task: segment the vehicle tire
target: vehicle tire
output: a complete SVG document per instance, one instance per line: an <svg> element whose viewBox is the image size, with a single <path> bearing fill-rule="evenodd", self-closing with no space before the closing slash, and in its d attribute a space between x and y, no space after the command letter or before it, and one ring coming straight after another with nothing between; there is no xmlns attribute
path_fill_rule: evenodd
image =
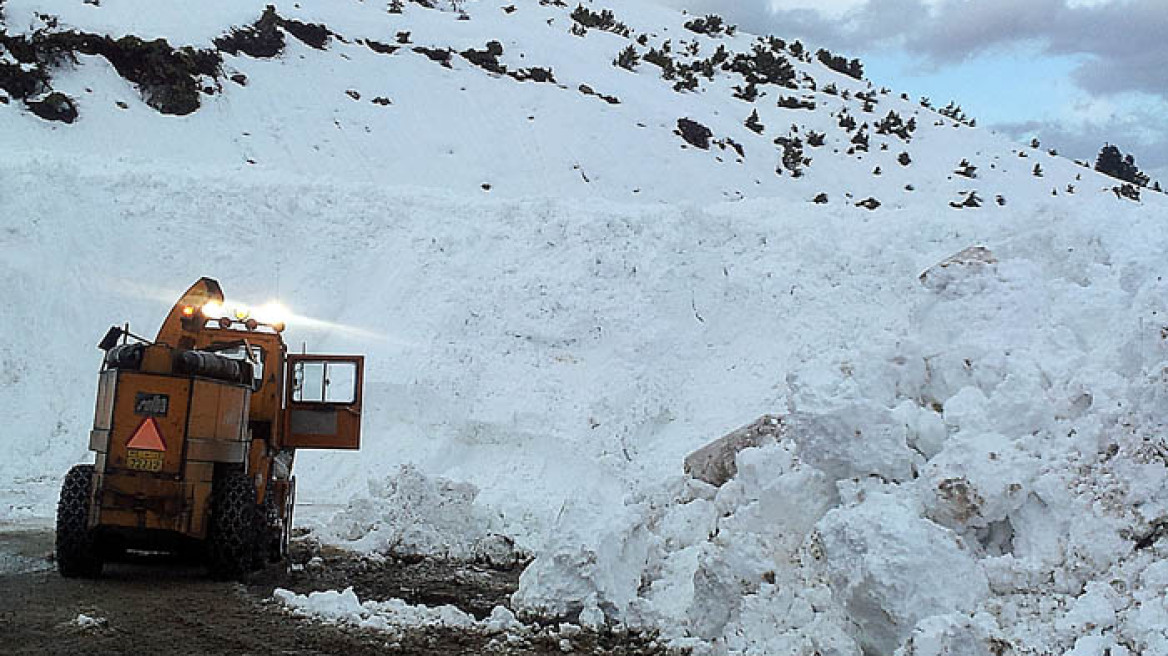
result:
<svg viewBox="0 0 1168 656"><path fill-rule="evenodd" d="M269 482L262 509L262 515L258 522L260 542L256 560L259 567L284 561L288 555L290 532L291 511L294 500L295 479L284 482L286 490L281 504L275 492L276 481Z"/></svg>
<svg viewBox="0 0 1168 656"><path fill-rule="evenodd" d="M263 504L258 507L255 521L257 539L254 545L252 564L253 569L261 569L271 562L272 563L280 561L278 545L279 530L278 525L279 518L275 502L273 488L275 482L269 481L265 492Z"/></svg>
<svg viewBox="0 0 1168 656"><path fill-rule="evenodd" d="M288 490L285 496L283 507L281 510L281 519L280 524L281 530L279 538L279 553L282 560L287 559L290 555L290 543L292 530L293 514L295 505L296 491L296 479L293 475L289 481Z"/></svg>
<svg viewBox="0 0 1168 656"><path fill-rule="evenodd" d="M209 535L208 565L211 577L222 580L241 579L250 571L257 538L256 517L260 511L255 501L256 493L253 481L245 472L233 472L216 479L212 493Z"/></svg>
<svg viewBox="0 0 1168 656"><path fill-rule="evenodd" d="M88 526L94 470L94 465L76 465L66 475L59 500L56 521L56 559L58 570L62 576L71 578L76 577L92 578L100 575L103 563L93 532Z"/></svg>

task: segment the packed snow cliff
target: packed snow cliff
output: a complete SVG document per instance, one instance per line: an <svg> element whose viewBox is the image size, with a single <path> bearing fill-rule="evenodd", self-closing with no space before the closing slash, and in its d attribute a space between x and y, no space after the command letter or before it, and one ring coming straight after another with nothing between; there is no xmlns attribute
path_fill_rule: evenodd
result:
<svg viewBox="0 0 1168 656"><path fill-rule="evenodd" d="M1168 494L1163 417L1168 416L1168 202L1158 193L1131 199L1112 180L1039 149L1020 146L834 69L794 44L690 24L695 18L637 3L606 18L600 5L466 3L459 11L371 2L207 3L193 17L176 3L5 1L0 59L0 269L8 290L0 312L0 415L0 521L30 523L49 519L61 474L84 458L100 353L93 346L111 323L149 334L180 292L203 274L219 278L229 298L261 303L276 295L298 313L287 334L295 348L367 355L363 449L358 453L301 453L296 464L302 500L339 511L312 524L323 538L356 549L465 559L534 557L511 604L518 617L658 629L674 645L732 654L1168 654ZM683 459L707 443L766 414L780 427L758 444L731 453L733 477L715 484L684 474ZM335 593L328 603L386 627L429 614ZM165 93L128 60L154 38L158 67L189 72ZM289 595L284 602L307 613L318 606ZM42 58L47 46L72 48L66 56Z"/></svg>

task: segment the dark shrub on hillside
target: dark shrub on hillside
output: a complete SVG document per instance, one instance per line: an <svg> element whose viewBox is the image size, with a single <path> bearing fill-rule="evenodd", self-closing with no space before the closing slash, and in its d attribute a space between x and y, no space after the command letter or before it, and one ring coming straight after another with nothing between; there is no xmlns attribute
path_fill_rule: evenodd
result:
<svg viewBox="0 0 1168 656"><path fill-rule="evenodd" d="M779 137L775 139L775 144L782 148L781 164L783 168L789 171L793 177L801 177L803 174L802 167L811 161L803 156L803 142L798 136L791 137Z"/></svg>
<svg viewBox="0 0 1168 656"><path fill-rule="evenodd" d="M693 146L704 150L708 150L712 132L709 128L697 122L687 118L680 118L677 122L677 128L674 133L681 136L683 140Z"/></svg>
<svg viewBox="0 0 1168 656"><path fill-rule="evenodd" d="M692 20L684 24L685 28L696 33L703 34L713 37L717 37L723 34L730 36L734 34L736 28L732 25L726 25L721 17L717 15L708 15L705 17Z"/></svg>
<svg viewBox="0 0 1168 656"><path fill-rule="evenodd" d="M960 201L953 201L948 204L954 209L977 208L981 208L982 200L977 195L976 191L969 191L965 198Z"/></svg>
<svg viewBox="0 0 1168 656"><path fill-rule="evenodd" d="M816 58L830 69L858 80L863 77L863 67L862 62L858 59L853 59L849 61L846 57L834 55L825 49L819 49L816 54Z"/></svg>
<svg viewBox="0 0 1168 656"><path fill-rule="evenodd" d="M491 41L486 44L486 48L483 50L468 49L459 53L463 58L467 59L470 63L483 69L501 75L507 72L505 67L498 61L498 57L502 55L504 51L503 46L497 41Z"/></svg>
<svg viewBox="0 0 1168 656"><path fill-rule="evenodd" d="M16 98L26 98L33 93L49 92L50 77L47 68L65 60L75 61L75 54L100 55L110 63L121 77L137 86L146 104L165 114L186 115L200 108L200 93L214 93L214 87L200 85L201 77L218 78L221 74L221 57L216 50L197 50L190 47L174 48L164 38L146 42L135 36L125 36L115 40L110 37L72 31L50 33L36 32L27 37L8 37L0 31L0 43L19 65L0 64L0 86Z"/></svg>
<svg viewBox="0 0 1168 656"><path fill-rule="evenodd" d="M415 46L413 51L423 55L447 68L451 68L451 60L453 51L449 49L436 49L420 46Z"/></svg>
<svg viewBox="0 0 1168 656"><path fill-rule="evenodd" d="M613 62L614 65L631 71L635 69L640 60L640 58L634 46L630 44L620 52Z"/></svg>
<svg viewBox="0 0 1168 656"><path fill-rule="evenodd" d="M616 20L612 10L604 9L599 12L593 12L579 4L576 9L572 11L571 18L580 25L586 28L593 28L611 32L628 38L630 32L629 28Z"/></svg>
<svg viewBox="0 0 1168 656"><path fill-rule="evenodd" d="M848 132L850 132L855 129L857 124L854 118L847 113L846 108L840 112L838 119L839 127Z"/></svg>
<svg viewBox="0 0 1168 656"><path fill-rule="evenodd" d="M759 96L758 86L753 83L748 83L744 86L735 85L733 88L733 96L746 102L754 102Z"/></svg>
<svg viewBox="0 0 1168 656"><path fill-rule="evenodd" d="M866 124L860 128L853 137L851 141L856 150L867 152L869 149L869 135L865 129L867 125Z"/></svg>
<svg viewBox="0 0 1168 656"><path fill-rule="evenodd" d="M728 64L727 69L743 76L746 81L758 84L774 84L794 89L795 69L785 57L756 43L751 54L738 53Z"/></svg>
<svg viewBox="0 0 1168 656"><path fill-rule="evenodd" d="M52 92L39 101L27 101L27 108L34 114L42 119L67 123L72 123L78 118L78 112L71 98L60 92Z"/></svg>
<svg viewBox="0 0 1168 656"><path fill-rule="evenodd" d="M261 58L269 58L278 55L283 49L285 45L283 34L278 28L281 19L276 13L274 7L269 5L258 20L250 26L242 28L234 28L229 35L216 38L213 42L219 50L233 55L242 52L252 57Z"/></svg>
<svg viewBox="0 0 1168 656"><path fill-rule="evenodd" d="M1139 170L1132 155L1123 155L1117 147L1107 143L1101 150L1097 157L1095 164L1095 170L1104 174L1133 184L1140 187L1147 187L1150 178Z"/></svg>
<svg viewBox="0 0 1168 656"><path fill-rule="evenodd" d="M1113 187L1112 191L1116 194L1117 198L1124 198L1138 202L1140 199L1140 191L1138 186L1128 183L1122 185Z"/></svg>
<svg viewBox="0 0 1168 656"><path fill-rule="evenodd" d="M687 91L693 91L698 88L699 82L692 70L685 69L679 73L679 78L674 84L673 89L678 92Z"/></svg>
<svg viewBox="0 0 1168 656"><path fill-rule="evenodd" d="M875 124L877 134L887 135L890 134L895 135L907 142L911 140L911 136L916 127L915 118L910 117L906 123L895 111L890 111L886 117Z"/></svg>
<svg viewBox="0 0 1168 656"><path fill-rule="evenodd" d="M765 127L761 122L756 109L755 108L745 122L745 127L746 127L756 133L760 134L764 131Z"/></svg>
<svg viewBox="0 0 1168 656"><path fill-rule="evenodd" d="M321 50L325 49L329 37L332 33L328 28L323 25L318 24L304 23L291 19L284 19L281 24L283 28L293 35L297 39L315 49Z"/></svg>
<svg viewBox="0 0 1168 656"><path fill-rule="evenodd" d="M666 50L658 50L655 48L650 48L649 52L643 56L644 61L656 65L662 69L662 77L667 80L671 80L676 76L676 72L673 60L668 54Z"/></svg>
<svg viewBox="0 0 1168 656"><path fill-rule="evenodd" d="M814 110L816 107L816 103L812 100L805 100L791 96L784 96L779 98L778 103L779 107L790 109L801 109Z"/></svg>

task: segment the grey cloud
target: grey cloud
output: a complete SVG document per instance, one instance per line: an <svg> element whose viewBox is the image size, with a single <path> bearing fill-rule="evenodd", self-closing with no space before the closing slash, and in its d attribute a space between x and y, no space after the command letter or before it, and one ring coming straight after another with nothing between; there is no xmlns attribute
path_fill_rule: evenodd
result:
<svg viewBox="0 0 1168 656"><path fill-rule="evenodd" d="M1104 59L1094 59L1079 66L1074 73L1074 79L1081 88L1095 95L1106 95L1130 91L1138 91L1168 97L1168 53L1157 59L1142 55L1131 57Z"/></svg>
<svg viewBox="0 0 1168 656"><path fill-rule="evenodd" d="M1060 123L1035 121L995 124L988 127L1020 140L1036 136L1040 139L1044 148L1056 148L1062 155L1084 161L1093 166L1097 154L1105 143L1113 143L1125 153L1133 155L1139 168L1163 185L1168 183L1168 134L1148 135L1146 121L1152 118L1143 112L1121 118L1117 117L1102 123L1091 125L1070 126Z"/></svg>
<svg viewBox="0 0 1168 656"><path fill-rule="evenodd" d="M1163 0L1118 0L1092 7L1069 7L1066 0L947 0L929 5L923 0L870 0L837 20L815 11L782 9L782 0L659 0L694 13L718 13L748 32L802 40L811 48L826 47L838 53L863 59L864 53L886 48L901 49L918 56L928 67L943 67L1003 46L1037 45L1044 54L1079 56L1084 60L1074 72L1074 82L1088 93L1100 96L1132 91L1148 93L1168 102L1168 3ZM1038 134L1047 145L1056 147L1065 155L1092 162L1102 145L1108 141L1135 156L1141 169L1168 185L1168 135L1162 115L1145 110L1093 124L1025 123L989 126L1016 137Z"/></svg>
<svg viewBox="0 0 1168 656"><path fill-rule="evenodd" d="M981 0L975 3L962 0L946 0L931 12L923 30L904 33L905 45L910 49L940 60L959 61L988 48L1003 44L1040 38L1041 32L1064 7L1064 0ZM871 5L882 4L874 0Z"/></svg>
<svg viewBox="0 0 1168 656"><path fill-rule="evenodd" d="M958 60L996 46L1027 42L1040 44L1049 55L1082 55L1088 58L1076 73L1076 81L1088 92L1100 95L1139 90L1168 98L1168 75L1165 71L1168 53L1168 6L1161 0L1131 0L1112 2L1093 7L1070 8L1063 0L1029 0L1025 2L1010 0L982 0L978 2L947 0L932 15L929 30L906 38L905 45L911 50L939 60Z"/></svg>
<svg viewBox="0 0 1168 656"><path fill-rule="evenodd" d="M825 47L850 56L861 56L863 52L884 47L901 47L938 65L961 61L994 48L1022 44L1036 44L1048 54L1084 56L1075 79L1083 89L1098 96L1136 90L1168 98L1168 4L1161 0L1119 0L1092 7L1069 7L1066 0L945 0L931 7L922 0L870 0L836 21L814 11L784 9L768 0L746 0L732 3L725 0L663 0L671 5L697 13L718 13L750 32L803 39L812 47Z"/></svg>

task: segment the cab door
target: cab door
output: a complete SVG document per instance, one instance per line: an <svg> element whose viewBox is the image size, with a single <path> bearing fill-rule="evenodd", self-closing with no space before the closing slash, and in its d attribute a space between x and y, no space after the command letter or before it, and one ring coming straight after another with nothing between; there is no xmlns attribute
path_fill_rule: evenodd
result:
<svg viewBox="0 0 1168 656"><path fill-rule="evenodd" d="M360 434L363 376L363 356L345 356L300 354L286 356L285 400L282 445L288 448L341 449L358 449L360 445Z"/></svg>

